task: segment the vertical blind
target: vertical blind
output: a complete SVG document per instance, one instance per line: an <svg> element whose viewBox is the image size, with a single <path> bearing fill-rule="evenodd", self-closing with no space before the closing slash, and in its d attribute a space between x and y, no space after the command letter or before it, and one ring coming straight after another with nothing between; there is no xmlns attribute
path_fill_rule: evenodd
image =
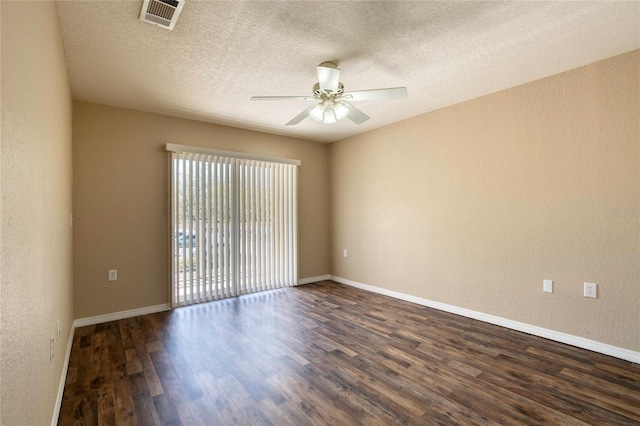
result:
<svg viewBox="0 0 640 426"><path fill-rule="evenodd" d="M171 151L171 210L172 306L181 306L297 284L297 165L277 162L177 150L174 145L167 145L167 150Z"/></svg>

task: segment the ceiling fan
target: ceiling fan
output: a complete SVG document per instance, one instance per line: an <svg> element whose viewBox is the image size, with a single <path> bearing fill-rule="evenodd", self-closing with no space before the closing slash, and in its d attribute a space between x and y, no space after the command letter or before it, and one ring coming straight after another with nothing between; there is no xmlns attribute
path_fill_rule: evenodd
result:
<svg viewBox="0 0 640 426"><path fill-rule="evenodd" d="M252 97L251 100L300 100L313 101L315 104L306 109L287 123L286 126L298 124L308 116L317 121L327 124L332 124L347 117L356 124L362 124L371 117L349 103L351 101L358 101L392 99L403 99L407 97L407 87L401 87L344 92L344 87L340 81L340 70L334 63L324 62L317 67L318 82L313 86L313 96L260 96Z"/></svg>

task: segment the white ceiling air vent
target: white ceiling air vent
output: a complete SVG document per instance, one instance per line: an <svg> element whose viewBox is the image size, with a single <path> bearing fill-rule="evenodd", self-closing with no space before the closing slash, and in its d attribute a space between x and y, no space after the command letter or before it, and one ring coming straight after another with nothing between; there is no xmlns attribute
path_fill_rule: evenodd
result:
<svg viewBox="0 0 640 426"><path fill-rule="evenodd" d="M156 25L171 30L173 29L184 4L184 0L144 0L140 16L141 21Z"/></svg>

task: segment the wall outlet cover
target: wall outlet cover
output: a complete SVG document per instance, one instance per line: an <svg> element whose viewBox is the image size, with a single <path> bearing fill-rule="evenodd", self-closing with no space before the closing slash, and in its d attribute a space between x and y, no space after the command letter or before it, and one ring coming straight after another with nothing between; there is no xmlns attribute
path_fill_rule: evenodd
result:
<svg viewBox="0 0 640 426"><path fill-rule="evenodd" d="M596 283L592 283L584 282L584 297L587 298L597 298L597 285Z"/></svg>

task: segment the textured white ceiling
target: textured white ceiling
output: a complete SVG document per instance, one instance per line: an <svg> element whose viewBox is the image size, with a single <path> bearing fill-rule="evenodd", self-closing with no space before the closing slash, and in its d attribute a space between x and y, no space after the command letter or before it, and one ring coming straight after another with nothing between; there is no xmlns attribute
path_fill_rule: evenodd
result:
<svg viewBox="0 0 640 426"><path fill-rule="evenodd" d="M173 32L138 21L142 1L107 1L61 1L57 6L74 99L171 115L326 142L331 142L424 113L640 48L640 2L513 2L470 2L448 1L427 2L227 1L205 1L187 0ZM347 91L400 86L408 87L409 99L353 103L372 118L359 127L347 119L330 126L308 118L298 125L285 128L284 124L308 106L307 101L250 101L252 95L310 95L317 78L316 66L325 61L334 61L342 71L341 79Z"/></svg>

